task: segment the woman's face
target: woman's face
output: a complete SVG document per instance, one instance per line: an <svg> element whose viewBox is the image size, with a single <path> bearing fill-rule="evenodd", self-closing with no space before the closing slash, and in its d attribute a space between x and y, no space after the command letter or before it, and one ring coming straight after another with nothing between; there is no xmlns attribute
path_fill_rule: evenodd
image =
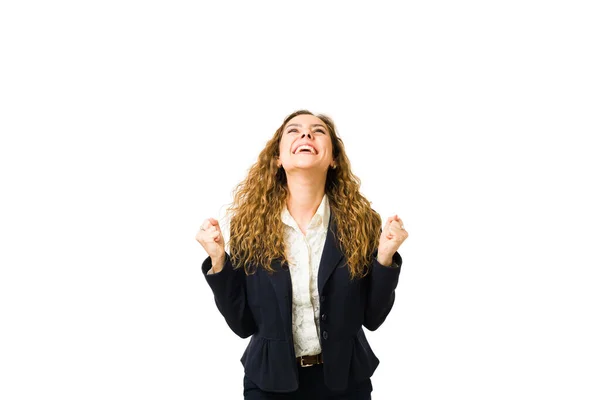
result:
<svg viewBox="0 0 600 400"><path fill-rule="evenodd" d="M328 167L333 166L333 153L331 136L325 124L318 118L309 114L303 114L292 118L284 127L279 145L279 156L278 165L282 165L287 173L295 169L303 169L319 171L327 171Z"/></svg>

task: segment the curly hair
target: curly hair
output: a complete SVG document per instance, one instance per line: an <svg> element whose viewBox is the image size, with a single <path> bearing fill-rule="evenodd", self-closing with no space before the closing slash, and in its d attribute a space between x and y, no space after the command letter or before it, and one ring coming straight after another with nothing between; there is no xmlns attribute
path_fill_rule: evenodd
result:
<svg viewBox="0 0 600 400"><path fill-rule="evenodd" d="M250 168L246 178L235 187L233 201L227 210L230 217L230 238L229 243L231 259L236 268L243 267L247 275L253 273L253 267L259 266L272 273L271 261L277 259L286 261L283 223L281 219L281 212L285 206L288 193L286 170L277 166L280 141L286 124L294 117L305 114L315 115L308 110L299 110L287 116L284 121L260 153L257 162ZM381 217L371 208L371 204L360 192L360 179L352 173L342 140L338 136L333 122L329 117L320 114L316 115L328 128L332 142L333 158L337 167L328 169L325 187L337 232L337 239L348 264L351 279L358 278L366 275L374 253L377 248L382 225Z"/></svg>

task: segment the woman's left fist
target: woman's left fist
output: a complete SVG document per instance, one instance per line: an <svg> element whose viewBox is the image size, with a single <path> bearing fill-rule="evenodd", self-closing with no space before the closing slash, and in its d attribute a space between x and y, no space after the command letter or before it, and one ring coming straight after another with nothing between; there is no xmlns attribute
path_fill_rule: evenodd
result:
<svg viewBox="0 0 600 400"><path fill-rule="evenodd" d="M408 236L408 232L404 228L402 220L397 215L387 218L387 222L382 231L379 242L377 259L379 263L385 266L391 266L393 255Z"/></svg>

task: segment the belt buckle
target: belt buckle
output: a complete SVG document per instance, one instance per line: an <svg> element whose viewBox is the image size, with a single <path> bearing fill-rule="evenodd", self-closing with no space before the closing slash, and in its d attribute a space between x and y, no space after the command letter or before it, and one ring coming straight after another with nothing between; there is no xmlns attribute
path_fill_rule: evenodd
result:
<svg viewBox="0 0 600 400"><path fill-rule="evenodd" d="M301 357L300 359L300 363L301 367L309 367L315 365L310 363L305 363L304 361L304 357Z"/></svg>

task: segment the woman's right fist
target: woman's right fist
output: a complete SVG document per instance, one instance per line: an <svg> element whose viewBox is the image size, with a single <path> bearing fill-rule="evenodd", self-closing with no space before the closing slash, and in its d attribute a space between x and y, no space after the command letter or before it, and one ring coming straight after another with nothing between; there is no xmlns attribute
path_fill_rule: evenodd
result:
<svg viewBox="0 0 600 400"><path fill-rule="evenodd" d="M215 218L207 218L202 224L196 236L196 240L201 244L213 262L224 259L225 255L224 239L218 222Z"/></svg>

